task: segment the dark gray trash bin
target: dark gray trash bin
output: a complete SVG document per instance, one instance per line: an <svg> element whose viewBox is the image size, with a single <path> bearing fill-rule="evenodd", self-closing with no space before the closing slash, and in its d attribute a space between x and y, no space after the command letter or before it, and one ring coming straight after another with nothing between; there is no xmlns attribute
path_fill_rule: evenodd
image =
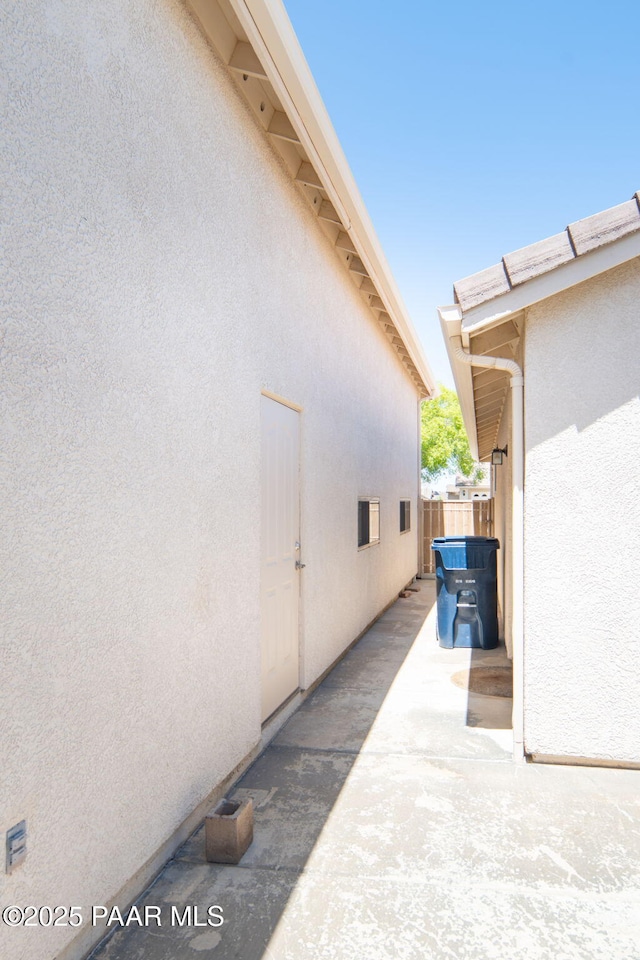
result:
<svg viewBox="0 0 640 960"><path fill-rule="evenodd" d="M500 545L496 538L469 536L448 536L433 539L431 548L435 553L437 593L437 635L440 646L446 648L457 647L491 649L498 645L497 593L497 551Z"/></svg>

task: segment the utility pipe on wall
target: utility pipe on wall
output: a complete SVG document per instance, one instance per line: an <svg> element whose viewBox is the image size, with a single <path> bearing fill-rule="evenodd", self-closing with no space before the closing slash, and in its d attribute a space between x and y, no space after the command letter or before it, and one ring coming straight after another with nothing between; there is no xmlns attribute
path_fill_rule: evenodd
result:
<svg viewBox="0 0 640 960"><path fill-rule="evenodd" d="M524 760L524 679L523 675L524 641L523 619L524 595L524 445L523 402L524 380L522 368L515 361L504 358L471 354L463 349L461 336L450 336L452 354L461 362L474 366L504 370L509 373L512 399L511 453L512 457L512 624L513 675L513 755L516 760Z"/></svg>

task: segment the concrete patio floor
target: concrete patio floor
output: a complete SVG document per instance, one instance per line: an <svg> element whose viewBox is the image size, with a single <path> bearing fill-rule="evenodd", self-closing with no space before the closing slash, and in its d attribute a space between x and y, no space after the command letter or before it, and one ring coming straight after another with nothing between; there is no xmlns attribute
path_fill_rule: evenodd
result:
<svg viewBox="0 0 640 960"><path fill-rule="evenodd" d="M450 676L471 663L506 664L504 651L441 650L435 639L434 582L418 581L420 592L394 603L292 717L229 795L254 797L256 838L238 867L206 863L203 826L188 841L137 903L162 905L164 917L172 905L222 906L226 922L220 927L123 928L93 954L97 960L185 960L201 956L229 960L551 960L640 960L640 771L514 763L511 758L510 700L471 694L453 684Z"/></svg>

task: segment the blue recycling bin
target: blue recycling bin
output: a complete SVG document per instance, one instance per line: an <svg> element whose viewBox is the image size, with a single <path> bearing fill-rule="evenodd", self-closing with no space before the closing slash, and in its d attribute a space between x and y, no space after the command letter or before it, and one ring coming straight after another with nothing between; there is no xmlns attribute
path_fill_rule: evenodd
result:
<svg viewBox="0 0 640 960"><path fill-rule="evenodd" d="M446 648L454 647L492 649L498 645L497 590L497 551L500 545L496 538L469 536L447 536L433 539L431 547L435 556L437 592L437 635L440 646Z"/></svg>

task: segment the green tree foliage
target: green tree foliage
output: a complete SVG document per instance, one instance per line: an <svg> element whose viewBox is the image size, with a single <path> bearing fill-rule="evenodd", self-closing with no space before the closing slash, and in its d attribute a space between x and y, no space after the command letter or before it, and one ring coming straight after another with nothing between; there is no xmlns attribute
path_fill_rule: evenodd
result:
<svg viewBox="0 0 640 960"><path fill-rule="evenodd" d="M482 472L477 470L470 451L467 435L464 426L459 402L456 392L439 383L439 394L435 399L424 401L422 405L421 422L422 471L425 480L433 480L446 473L459 473L468 478Z"/></svg>

